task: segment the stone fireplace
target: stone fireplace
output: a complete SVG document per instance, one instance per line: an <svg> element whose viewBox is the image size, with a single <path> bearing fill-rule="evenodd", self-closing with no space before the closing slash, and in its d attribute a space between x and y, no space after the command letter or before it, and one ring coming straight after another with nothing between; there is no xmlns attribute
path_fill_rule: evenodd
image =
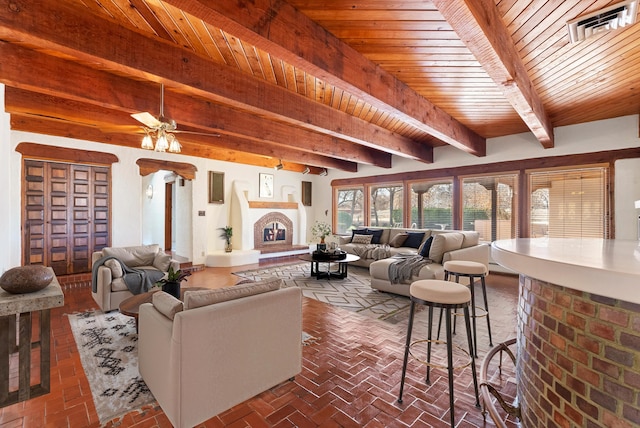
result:
<svg viewBox="0 0 640 428"><path fill-rule="evenodd" d="M273 248L273 246L282 246L291 247L293 242L294 229L292 220L282 213L278 212L269 212L256 221L253 228L254 242L254 249L260 250Z"/></svg>

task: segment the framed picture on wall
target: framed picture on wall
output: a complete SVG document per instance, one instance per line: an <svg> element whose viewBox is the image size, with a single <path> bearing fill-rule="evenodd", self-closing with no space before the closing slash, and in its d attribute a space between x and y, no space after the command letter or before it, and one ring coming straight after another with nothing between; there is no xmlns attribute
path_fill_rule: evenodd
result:
<svg viewBox="0 0 640 428"><path fill-rule="evenodd" d="M273 198L273 174L259 173L259 197L264 198Z"/></svg>

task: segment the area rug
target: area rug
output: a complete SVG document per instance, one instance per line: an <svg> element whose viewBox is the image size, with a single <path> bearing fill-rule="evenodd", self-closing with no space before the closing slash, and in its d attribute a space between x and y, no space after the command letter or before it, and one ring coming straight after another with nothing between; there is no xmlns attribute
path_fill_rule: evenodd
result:
<svg viewBox="0 0 640 428"><path fill-rule="evenodd" d="M137 348L138 337L136 332L134 318L123 315L116 311L105 314L99 310L69 315L69 320L79 353L84 371L88 379L97 413L101 424L105 423L153 401L153 396L142 379L138 371Z"/></svg>
<svg viewBox="0 0 640 428"><path fill-rule="evenodd" d="M399 314L406 315L411 301L406 297L377 291L370 288L370 278L368 269L349 265L347 278L341 279L317 279L310 276L310 263L299 263L245 271L236 273L239 277L255 280L277 277L282 278L286 287L298 286L305 296L367 316L394 323ZM407 318L403 315L402 320Z"/></svg>

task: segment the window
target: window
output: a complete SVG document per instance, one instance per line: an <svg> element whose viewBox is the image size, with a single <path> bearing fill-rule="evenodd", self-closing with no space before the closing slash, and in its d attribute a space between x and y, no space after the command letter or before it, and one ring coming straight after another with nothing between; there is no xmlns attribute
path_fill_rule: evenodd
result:
<svg viewBox="0 0 640 428"><path fill-rule="evenodd" d="M370 186L370 215L368 224L371 226L384 227L403 227L403 184L386 184L379 186Z"/></svg>
<svg viewBox="0 0 640 428"><path fill-rule="evenodd" d="M517 180L517 174L506 175L467 177L462 179L463 217L463 230L476 231L480 233L480 239L486 241L493 241L499 239L508 239L515 238L517 234L517 216L516 197L518 185Z"/></svg>
<svg viewBox="0 0 640 428"><path fill-rule="evenodd" d="M343 234L364 224L364 190L361 186L357 188L353 188L337 189L336 193L337 203L337 226L336 230L338 234Z"/></svg>
<svg viewBox="0 0 640 428"><path fill-rule="evenodd" d="M444 179L446 180L415 182L410 184L411 194L411 217L410 219L411 227L437 229L451 229L453 222L453 215L452 211L453 201L453 183L452 179Z"/></svg>
<svg viewBox="0 0 640 428"><path fill-rule="evenodd" d="M583 238L587 237L606 238L609 232L608 228L609 220L608 207L609 203L606 188L608 180L608 168L596 166L574 169L529 172L530 206L530 237L541 237Z"/></svg>

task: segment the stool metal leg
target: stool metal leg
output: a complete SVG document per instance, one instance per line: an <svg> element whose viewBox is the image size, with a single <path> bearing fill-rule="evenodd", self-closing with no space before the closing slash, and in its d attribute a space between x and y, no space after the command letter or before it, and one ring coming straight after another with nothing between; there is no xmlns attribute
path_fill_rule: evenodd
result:
<svg viewBox="0 0 640 428"><path fill-rule="evenodd" d="M464 314L467 333L469 350L471 357L471 365L475 396L476 398L476 407L480 408L480 403L479 398L477 377L475 359L473 355L473 342L471 336L470 324L469 319L470 318L468 306L464 308Z"/></svg>
<svg viewBox="0 0 640 428"><path fill-rule="evenodd" d="M432 326L433 310L433 306L429 305L428 315L429 319L428 320L428 326L427 349L427 359L426 378L425 380L427 384L430 384L430 364L431 360L432 338Z"/></svg>
<svg viewBox="0 0 640 428"><path fill-rule="evenodd" d="M469 276L470 285L469 286L471 294L471 314L473 326L473 333L474 353L474 357L478 359L477 346L477 342L478 342L477 338L476 317L475 294L475 285L474 276Z"/></svg>
<svg viewBox="0 0 640 428"><path fill-rule="evenodd" d="M407 330L407 335L406 340L404 357L403 364L401 381L399 395L397 402L402 404L402 398L404 386L407 365L411 341L412 330L414 317L415 306L415 302L412 301L410 307L410 312Z"/></svg>
<svg viewBox="0 0 640 428"><path fill-rule="evenodd" d="M481 275L481 283L484 301L487 323L489 339L489 346L493 346L492 342L492 338L490 322L488 304L487 294L486 290L485 275Z"/></svg>
<svg viewBox="0 0 640 428"><path fill-rule="evenodd" d="M450 413L451 427L455 426L454 394L453 364L452 330L451 321L451 309L447 307L446 310L446 317L445 324L446 322L447 360L447 366L449 386L450 406Z"/></svg>

